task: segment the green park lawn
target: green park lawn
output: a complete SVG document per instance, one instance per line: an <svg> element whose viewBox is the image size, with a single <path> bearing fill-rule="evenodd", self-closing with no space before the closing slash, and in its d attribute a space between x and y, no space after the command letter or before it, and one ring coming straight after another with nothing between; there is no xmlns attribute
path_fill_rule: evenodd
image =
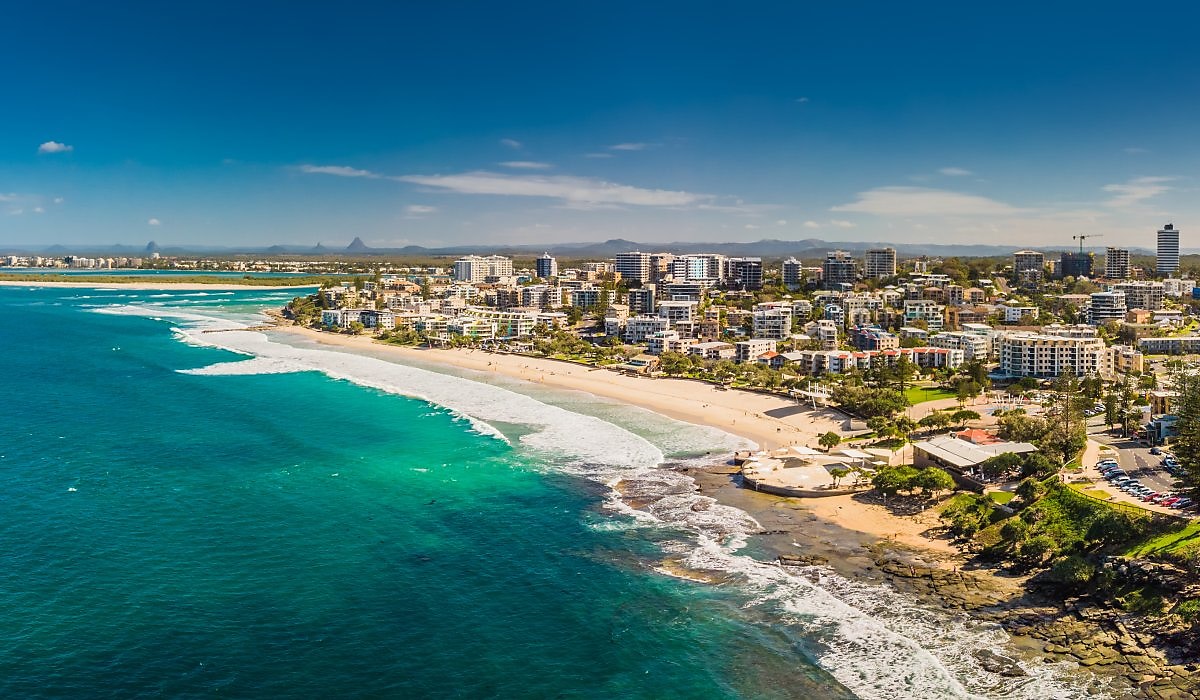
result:
<svg viewBox="0 0 1200 700"><path fill-rule="evenodd" d="M914 405L925 402L943 399L952 399L957 398L957 393L950 390L938 387L919 387L913 386L905 389L905 395L910 405Z"/></svg>

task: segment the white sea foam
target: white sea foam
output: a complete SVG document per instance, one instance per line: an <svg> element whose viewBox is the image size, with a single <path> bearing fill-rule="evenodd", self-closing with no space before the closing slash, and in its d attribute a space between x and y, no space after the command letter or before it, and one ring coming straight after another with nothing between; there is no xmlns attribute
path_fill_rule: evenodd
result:
<svg viewBox="0 0 1200 700"><path fill-rule="evenodd" d="M813 580L737 553L760 526L745 512L696 493L691 476L661 467L664 452L646 440L610 422L548 404L510 389L349 353L281 344L258 332L228 332L244 326L234 321L177 309L118 306L96 311L125 315L166 316L186 323L172 329L181 341L245 353L250 359L183 371L188 374L206 376L314 370L364 386L429 401L470 420L479 432L503 438L489 422L530 426L533 431L518 438L522 447L545 455L547 466L615 486L624 480L626 489L657 498L645 511L632 508L613 490L604 506L627 517L628 528L670 526L693 534L661 543L664 550L693 569L725 572L739 578L752 596L749 606L766 608L781 616L808 640L816 640L814 654L820 665L861 698L1080 698L1097 696L1063 680L1056 664L1025 664L1026 678L1005 678L984 669L972 653L983 648L1003 652L1004 631L951 613L925 607L887 587L861 584L816 567L805 571Z"/></svg>

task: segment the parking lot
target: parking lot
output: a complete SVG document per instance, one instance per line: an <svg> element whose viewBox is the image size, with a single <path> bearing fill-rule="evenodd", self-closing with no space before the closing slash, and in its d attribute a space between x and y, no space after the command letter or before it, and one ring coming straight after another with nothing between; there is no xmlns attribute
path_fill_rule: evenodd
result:
<svg viewBox="0 0 1200 700"><path fill-rule="evenodd" d="M1109 446L1115 451L1118 463L1126 473L1154 491L1161 493L1176 491L1177 481L1162 465L1163 455L1150 454L1150 448L1135 441L1103 434L1092 434L1092 439ZM1180 511L1160 507L1145 502L1112 486L1093 469L1094 465L1089 464L1084 475L1094 479L1095 486L1112 495L1114 500L1131 503L1151 510L1180 514Z"/></svg>

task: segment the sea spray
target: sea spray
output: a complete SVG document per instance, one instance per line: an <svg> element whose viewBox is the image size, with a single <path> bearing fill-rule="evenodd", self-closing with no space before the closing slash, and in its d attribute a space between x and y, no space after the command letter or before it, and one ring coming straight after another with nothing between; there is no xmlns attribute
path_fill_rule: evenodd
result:
<svg viewBox="0 0 1200 700"><path fill-rule="evenodd" d="M1051 665L1026 668L1028 678L1016 682L985 670L967 653L973 649L1001 648L1006 636L998 628L918 605L886 587L857 584L826 570L810 572L815 581L737 553L759 526L747 513L696 493L690 476L661 468L664 453L644 439L606 421L551 406L514 391L351 353L291 346L275 342L262 333L238 331L244 324L221 318L159 307L120 306L103 309L104 313L166 317L187 322L177 332L178 339L242 353L252 358L183 371L199 376L242 375L264 372L314 371L376 389L430 401L470 418L482 433L500 434L490 423L524 424L534 429L518 440L524 448L540 454L551 468L614 486L633 484L648 505L635 510L614 490L604 504L640 527L682 529L692 537L658 540L662 549L694 571L714 571L734 576L751 596L748 606L773 611L804 637L820 664L862 698L923 697L1005 697L1010 698L1095 697L1060 679Z"/></svg>

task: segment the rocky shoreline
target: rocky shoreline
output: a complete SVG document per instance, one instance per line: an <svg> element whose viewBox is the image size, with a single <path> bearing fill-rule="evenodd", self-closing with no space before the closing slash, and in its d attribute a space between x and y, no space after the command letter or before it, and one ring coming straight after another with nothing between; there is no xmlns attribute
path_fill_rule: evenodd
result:
<svg viewBox="0 0 1200 700"><path fill-rule="evenodd" d="M1109 605L1081 598L1058 599L1030 578L979 565L964 555L948 555L909 547L846 530L805 511L804 501L762 494L738 488L724 466L690 471L702 493L752 514L763 528L753 544L796 575L818 575L826 566L845 577L885 584L928 605L958 612L979 621L997 624L1010 635L1011 658L984 649L975 653L981 667L1003 676L1024 676L1018 660L1077 664L1080 681L1088 690L1120 697L1178 700L1200 696L1200 640L1191 639L1184 631L1154 627L1162 622L1135 615Z"/></svg>

